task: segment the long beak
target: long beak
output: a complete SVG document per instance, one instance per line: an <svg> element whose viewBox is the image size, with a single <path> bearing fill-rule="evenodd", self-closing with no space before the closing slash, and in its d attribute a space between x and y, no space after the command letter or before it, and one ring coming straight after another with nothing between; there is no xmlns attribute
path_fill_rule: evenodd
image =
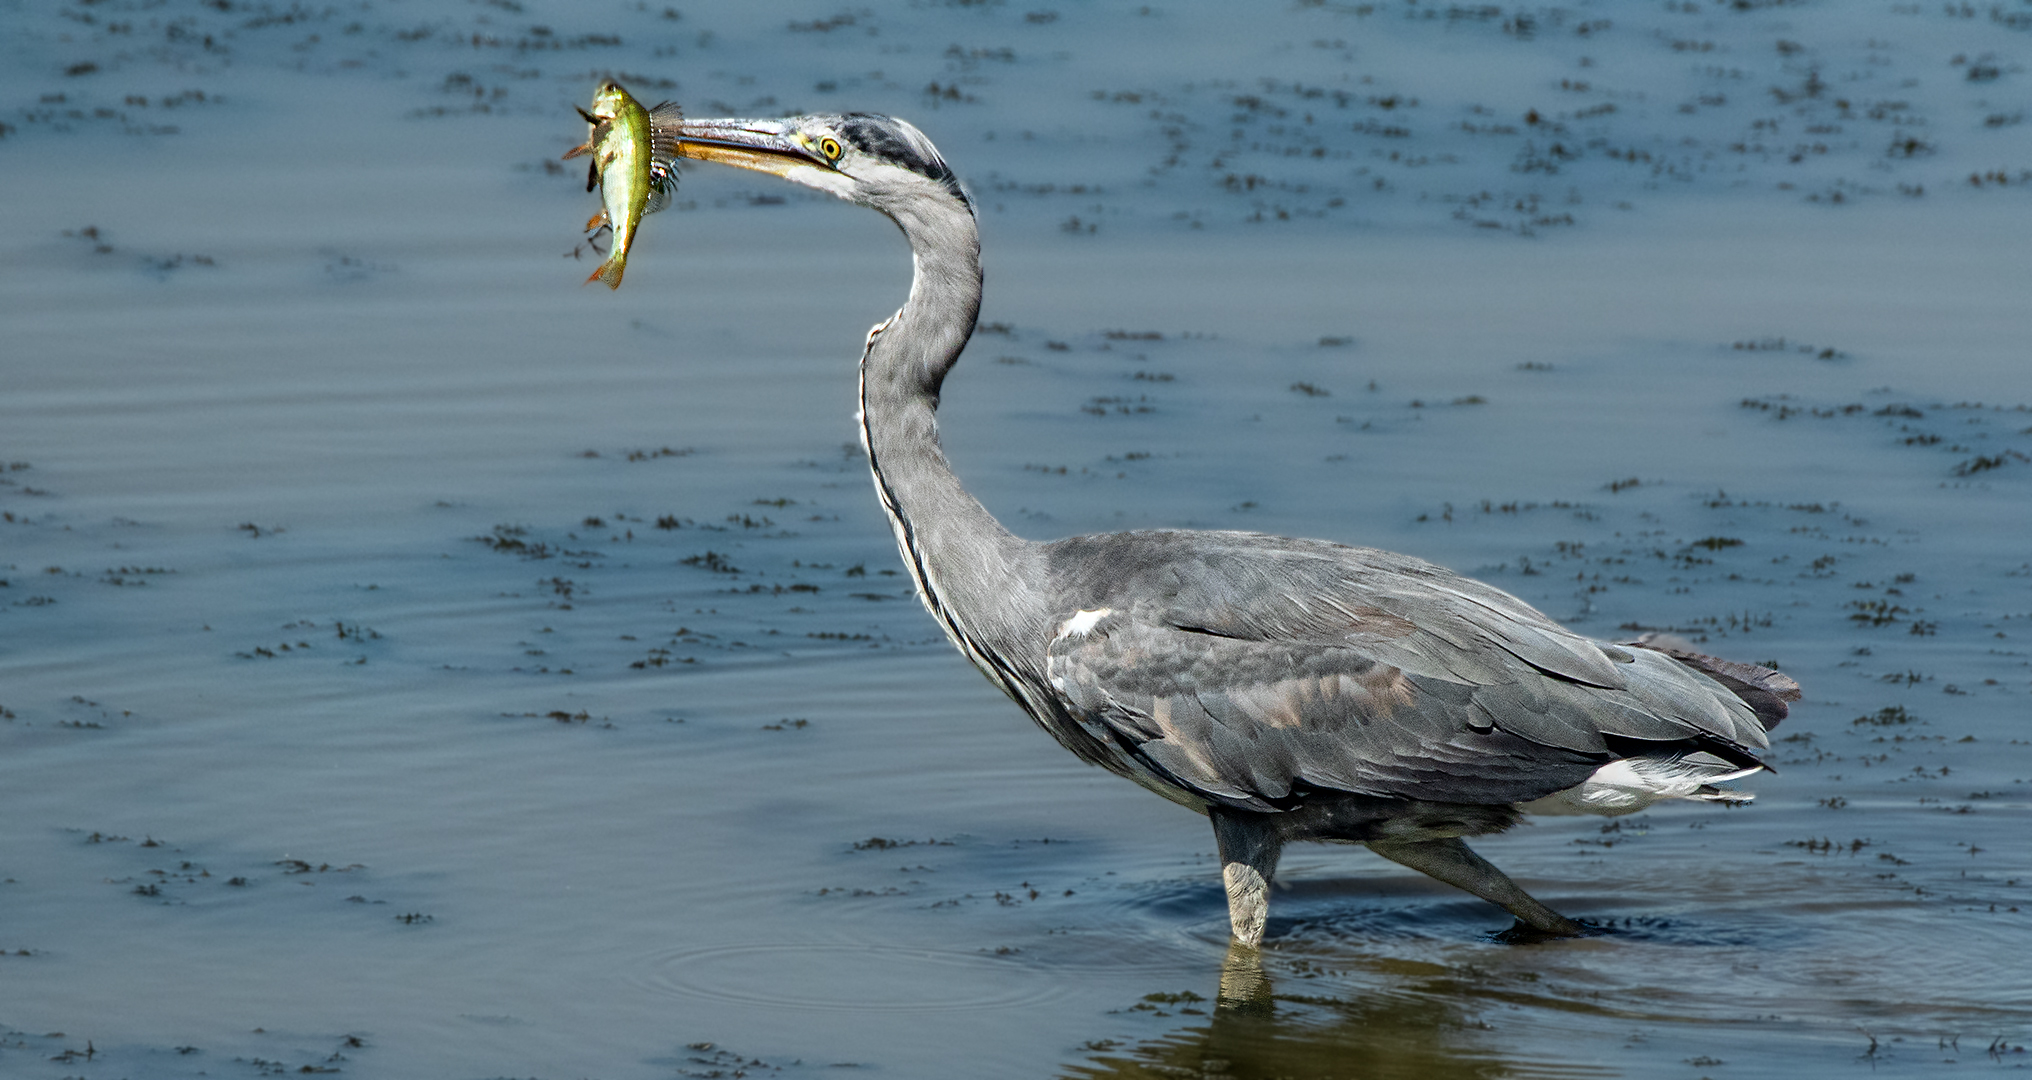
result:
<svg viewBox="0 0 2032 1080"><path fill-rule="evenodd" d="M830 167L821 155L803 145L789 125L777 120L725 119L688 120L677 125L677 153L680 157L716 162L786 177L796 170L815 167L830 171Z"/></svg>

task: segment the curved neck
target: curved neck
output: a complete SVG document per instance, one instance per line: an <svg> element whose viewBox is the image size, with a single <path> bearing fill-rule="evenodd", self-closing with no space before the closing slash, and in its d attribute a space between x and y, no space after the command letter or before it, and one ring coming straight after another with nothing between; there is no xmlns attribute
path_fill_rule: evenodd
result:
<svg viewBox="0 0 2032 1080"><path fill-rule="evenodd" d="M872 331L861 365L861 434L878 492L920 596L955 644L1007 691L1015 692L995 656L1023 656L1022 644L1045 616L1033 545L1009 533L958 481L939 445L936 418L941 383L972 334L978 314L982 285L976 224L970 209L957 202L888 210L911 244L915 271L909 299L895 315Z"/></svg>

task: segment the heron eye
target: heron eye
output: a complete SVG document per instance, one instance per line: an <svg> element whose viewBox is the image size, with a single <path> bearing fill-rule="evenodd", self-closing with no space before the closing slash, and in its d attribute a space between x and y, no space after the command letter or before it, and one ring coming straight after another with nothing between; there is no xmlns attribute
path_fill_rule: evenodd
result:
<svg viewBox="0 0 2032 1080"><path fill-rule="evenodd" d="M841 145L833 138L827 137L820 140L819 147L825 158L829 161L837 161L842 155Z"/></svg>

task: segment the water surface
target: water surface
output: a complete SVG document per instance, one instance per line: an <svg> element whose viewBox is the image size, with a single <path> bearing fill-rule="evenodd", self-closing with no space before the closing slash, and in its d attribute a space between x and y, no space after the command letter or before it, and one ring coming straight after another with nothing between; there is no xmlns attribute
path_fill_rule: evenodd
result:
<svg viewBox="0 0 2032 1080"><path fill-rule="evenodd" d="M840 1065L896 1077L1925 1075L2023 1066L2032 1028L2028 813L2032 491L2025 11L1769 4L1578 7L922 5L170 4L103 2L7 5L0 279L0 1074L29 1077L297 1074L585 1077L821 1074ZM1260 529L1405 550L1488 580L1595 636L1669 628L1806 685L1749 810L1673 807L1613 821L1548 819L1477 845L1542 899L1607 931L1586 941L1503 946L1501 912L1353 849L1290 851L1261 958L1233 957L1205 821L1072 760L966 666L911 597L853 444L853 359L908 286L908 252L876 215L744 174L698 168L644 233L620 292L585 288L583 175L554 159L583 134L568 108L607 73L705 115L862 108L912 117L941 147L979 200L989 288L983 328L947 388L945 436L969 486L1024 536L1168 525Z"/></svg>

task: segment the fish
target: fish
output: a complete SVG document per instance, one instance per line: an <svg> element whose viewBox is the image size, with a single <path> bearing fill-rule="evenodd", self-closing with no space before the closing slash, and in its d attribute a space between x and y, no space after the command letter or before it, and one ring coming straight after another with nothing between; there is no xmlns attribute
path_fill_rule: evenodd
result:
<svg viewBox="0 0 2032 1080"><path fill-rule="evenodd" d="M566 160L589 154L587 192L599 185L604 208L586 223L589 231L605 225L612 229L613 239L609 257L585 282L598 280L618 290L641 219L666 207L676 183L677 133L682 114L678 105L667 101L647 110L617 83L608 80L596 92L591 110L578 109L591 128L585 142L562 155Z"/></svg>

